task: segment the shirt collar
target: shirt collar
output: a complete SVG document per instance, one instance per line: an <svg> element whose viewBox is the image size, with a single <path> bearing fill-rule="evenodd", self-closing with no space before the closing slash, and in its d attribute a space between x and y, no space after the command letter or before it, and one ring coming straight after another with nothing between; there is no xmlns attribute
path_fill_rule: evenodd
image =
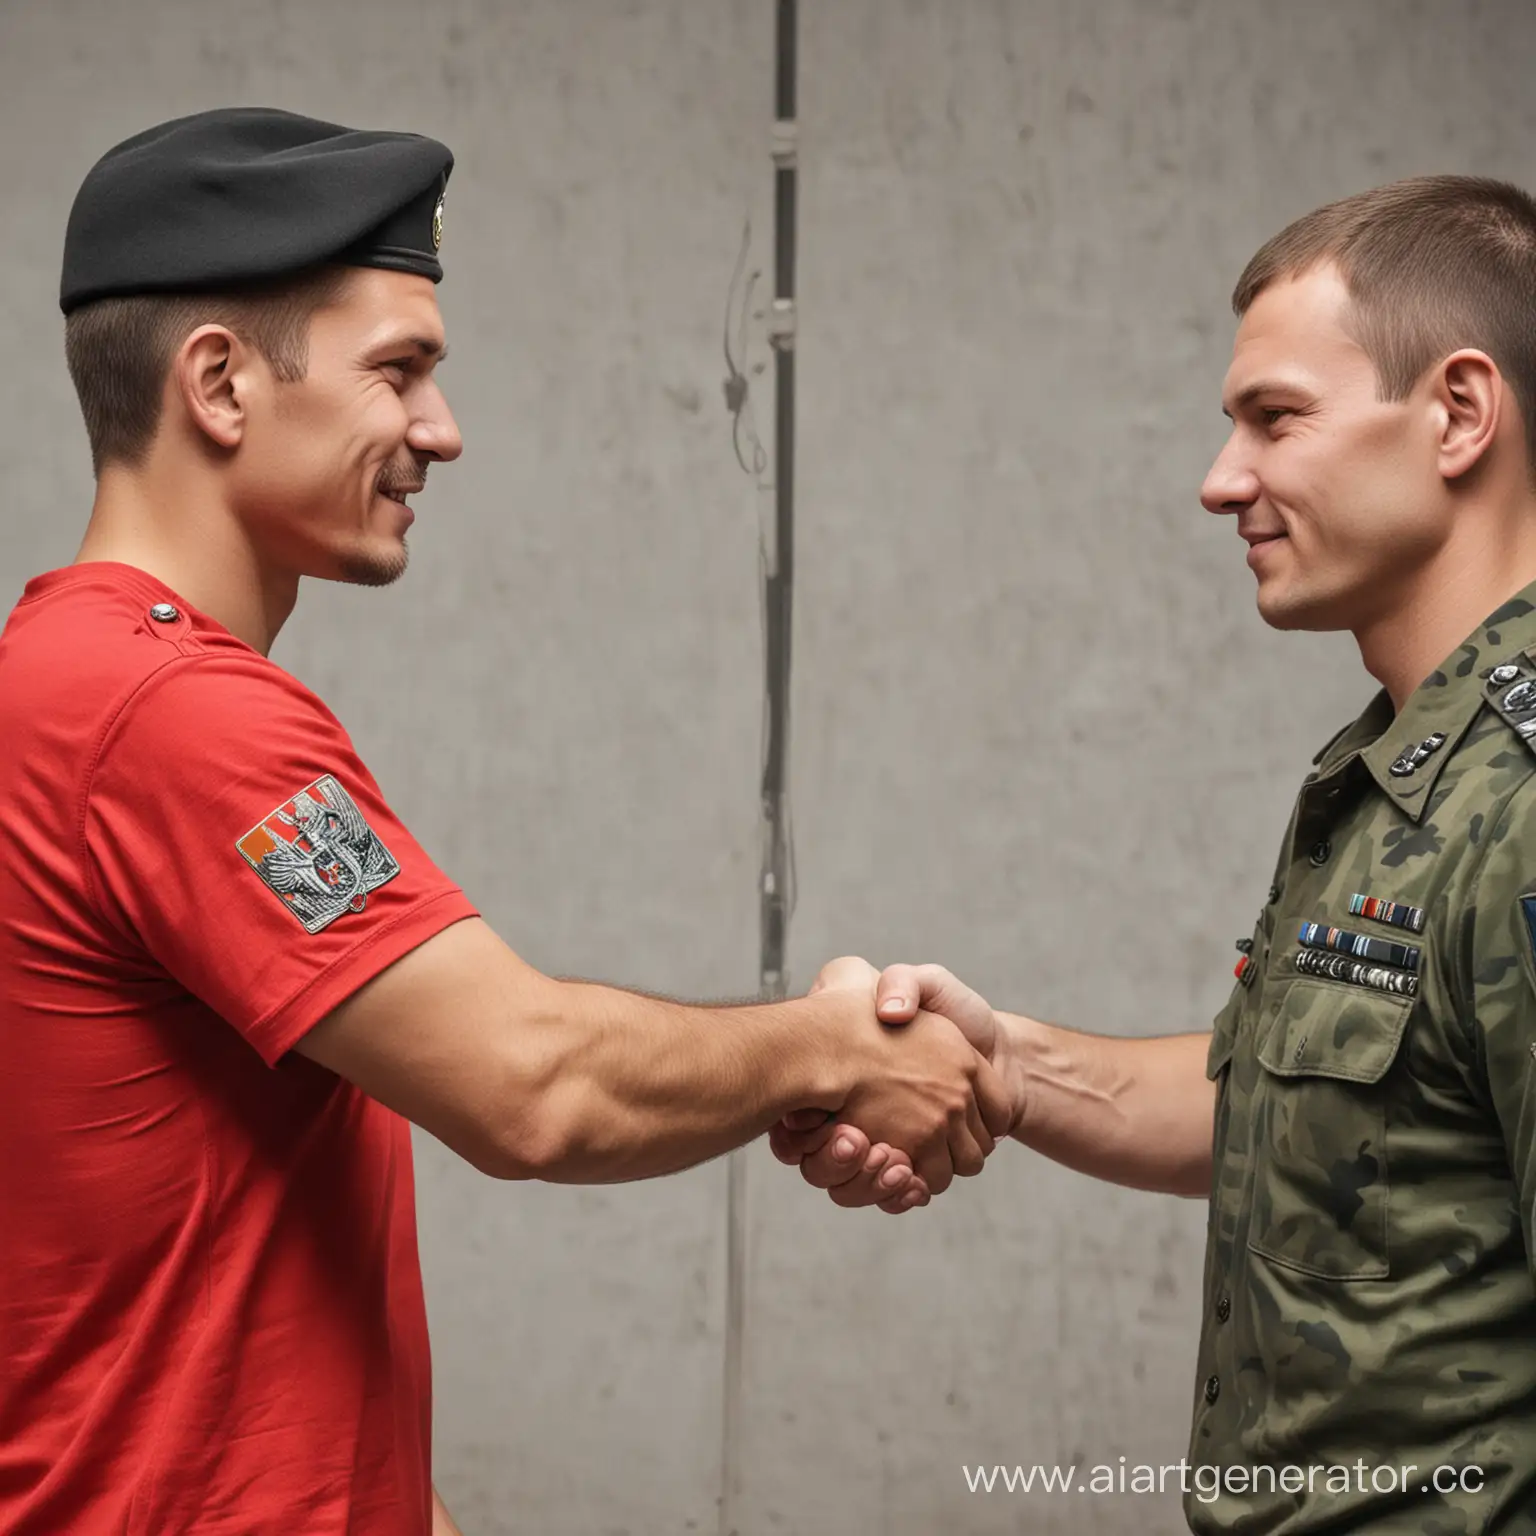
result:
<svg viewBox="0 0 1536 1536"><path fill-rule="evenodd" d="M1423 681L1395 716L1386 691L1379 692L1357 720L1325 750L1318 777L1330 777L1358 755L1382 790L1415 822L1421 822L1438 778L1488 696L1492 672L1524 654L1536 661L1536 585L1535 581L1491 613L1446 661Z"/></svg>

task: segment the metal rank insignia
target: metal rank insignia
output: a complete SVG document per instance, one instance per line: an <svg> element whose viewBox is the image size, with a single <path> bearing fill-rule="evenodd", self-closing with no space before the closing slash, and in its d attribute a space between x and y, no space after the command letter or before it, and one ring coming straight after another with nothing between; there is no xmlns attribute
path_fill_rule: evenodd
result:
<svg viewBox="0 0 1536 1536"><path fill-rule="evenodd" d="M1411 998L1418 994L1419 978L1406 972L1315 949L1303 949L1295 955L1295 968L1304 975L1327 978L1366 988Z"/></svg>
<svg viewBox="0 0 1536 1536"><path fill-rule="evenodd" d="M1405 777L1413 775L1419 767L1444 745L1447 739L1444 733L1434 732L1415 747L1406 748L1390 766L1389 771L1394 777Z"/></svg>
<svg viewBox="0 0 1536 1536"><path fill-rule="evenodd" d="M1536 704L1536 683L1527 680L1518 683L1505 693L1501 701L1504 708L1513 712L1529 712Z"/></svg>
<svg viewBox="0 0 1536 1536"><path fill-rule="evenodd" d="M1536 683L1527 678L1521 678L1519 667L1506 665L1495 670L1490 677L1490 683L1505 689L1496 701L1497 706L1522 737L1529 741L1536 733ZM1503 688L1510 683L1514 685Z"/></svg>
<svg viewBox="0 0 1536 1536"><path fill-rule="evenodd" d="M1359 894L1351 895L1349 906L1350 915L1408 930L1416 934L1423 932L1425 924L1425 913L1422 909L1405 904Z"/></svg>
<svg viewBox="0 0 1536 1536"><path fill-rule="evenodd" d="M1487 696L1495 708L1532 750L1536 750L1536 681L1523 675L1523 668L1517 663L1503 663L1488 674Z"/></svg>
<svg viewBox="0 0 1536 1536"><path fill-rule="evenodd" d="M1313 922L1301 923L1299 938L1304 948L1327 949L1411 972L1418 972L1421 954L1420 948Z"/></svg>

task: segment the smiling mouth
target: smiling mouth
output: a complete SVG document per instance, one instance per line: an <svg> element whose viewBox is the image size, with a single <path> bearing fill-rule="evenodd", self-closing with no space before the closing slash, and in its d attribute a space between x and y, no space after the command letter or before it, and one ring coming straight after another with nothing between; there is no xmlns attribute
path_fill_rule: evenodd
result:
<svg viewBox="0 0 1536 1536"><path fill-rule="evenodd" d="M423 487L418 485L409 487L379 487L379 494L400 504L405 506L407 496L419 492Z"/></svg>

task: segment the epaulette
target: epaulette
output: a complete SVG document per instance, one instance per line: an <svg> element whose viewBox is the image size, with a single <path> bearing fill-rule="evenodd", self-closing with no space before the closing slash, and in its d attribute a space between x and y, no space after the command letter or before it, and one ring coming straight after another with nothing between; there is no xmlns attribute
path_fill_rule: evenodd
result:
<svg viewBox="0 0 1536 1536"><path fill-rule="evenodd" d="M1536 755L1536 668L1523 653L1518 658L1496 665L1488 675L1485 684L1485 699L1495 712L1501 716L1532 752Z"/></svg>

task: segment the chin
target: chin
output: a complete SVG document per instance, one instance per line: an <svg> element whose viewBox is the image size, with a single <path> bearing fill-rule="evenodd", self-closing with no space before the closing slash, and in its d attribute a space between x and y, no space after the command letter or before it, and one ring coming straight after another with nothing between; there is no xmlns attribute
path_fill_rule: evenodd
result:
<svg viewBox="0 0 1536 1536"><path fill-rule="evenodd" d="M378 587L391 585L404 575L408 567L409 549L403 538L394 548L353 550L340 555L337 565L337 579L348 584Z"/></svg>
<svg viewBox="0 0 1536 1536"><path fill-rule="evenodd" d="M1261 590L1257 598L1256 605L1261 618L1268 627L1280 631L1305 629L1309 627L1292 607L1281 601L1266 598Z"/></svg>
<svg viewBox="0 0 1536 1536"><path fill-rule="evenodd" d="M1332 632L1350 629L1353 624L1340 612L1341 604L1305 594L1281 590L1267 591L1261 584L1257 596L1257 607L1261 617L1268 626L1279 631Z"/></svg>

